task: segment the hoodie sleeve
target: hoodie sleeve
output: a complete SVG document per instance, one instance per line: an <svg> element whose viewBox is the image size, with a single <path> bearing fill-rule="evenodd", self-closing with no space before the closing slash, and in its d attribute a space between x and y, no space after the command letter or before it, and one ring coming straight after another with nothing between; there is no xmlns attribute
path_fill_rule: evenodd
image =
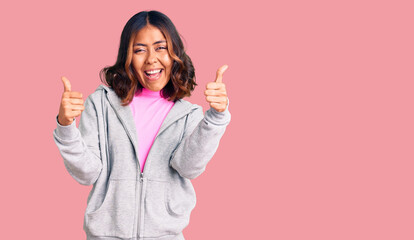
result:
<svg viewBox="0 0 414 240"><path fill-rule="evenodd" d="M78 182L83 185L91 185L96 181L102 169L102 163L100 154L98 128L98 122L96 109L89 96L84 103L85 108L82 113L79 125L79 130L76 126L76 120L73 121L71 125L63 126L59 124L56 116L57 128L53 131L54 140L64 161L64 165L71 176Z"/></svg>
<svg viewBox="0 0 414 240"><path fill-rule="evenodd" d="M213 156L217 149L219 144L219 142L224 133L226 128L230 121L231 115L227 108L224 112L219 112L212 108L206 111L205 115L203 117L203 112L200 107L189 115L187 121L187 126L184 133L183 139L173 154L170 164L182 177L193 179L200 175L205 169L207 164Z"/></svg>

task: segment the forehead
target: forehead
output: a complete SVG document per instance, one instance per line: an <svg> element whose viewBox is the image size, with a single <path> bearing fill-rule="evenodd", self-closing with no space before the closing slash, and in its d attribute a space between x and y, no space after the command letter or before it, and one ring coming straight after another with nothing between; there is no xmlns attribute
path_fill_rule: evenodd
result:
<svg viewBox="0 0 414 240"><path fill-rule="evenodd" d="M157 42L157 41L166 40L165 37L161 31L156 27L151 25L148 25L146 26L140 30L138 32L135 37L134 42L135 43L151 44Z"/></svg>

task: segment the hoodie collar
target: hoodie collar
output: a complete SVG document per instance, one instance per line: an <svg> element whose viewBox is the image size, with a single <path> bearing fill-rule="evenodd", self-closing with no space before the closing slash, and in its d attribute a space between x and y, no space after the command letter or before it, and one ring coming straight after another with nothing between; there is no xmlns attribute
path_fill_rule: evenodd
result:
<svg viewBox="0 0 414 240"><path fill-rule="evenodd" d="M133 116L132 111L129 105L125 106L122 106L120 98L116 94L113 89L109 87L104 85L100 85L97 90L101 89L105 89L107 99L114 110L117 116L120 120L123 126L127 132L137 151L138 148L137 133ZM176 101L164 120L158 132L157 136L165 130L166 128L179 119L190 113L194 109L198 106L192 104L187 101L181 99Z"/></svg>

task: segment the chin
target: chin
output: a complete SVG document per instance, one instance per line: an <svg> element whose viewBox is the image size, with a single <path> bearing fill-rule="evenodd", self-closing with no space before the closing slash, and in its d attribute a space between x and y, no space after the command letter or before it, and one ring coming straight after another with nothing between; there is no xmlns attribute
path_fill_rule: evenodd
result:
<svg viewBox="0 0 414 240"><path fill-rule="evenodd" d="M151 90L152 91L159 91L163 89L164 88L156 87L148 87L147 89Z"/></svg>

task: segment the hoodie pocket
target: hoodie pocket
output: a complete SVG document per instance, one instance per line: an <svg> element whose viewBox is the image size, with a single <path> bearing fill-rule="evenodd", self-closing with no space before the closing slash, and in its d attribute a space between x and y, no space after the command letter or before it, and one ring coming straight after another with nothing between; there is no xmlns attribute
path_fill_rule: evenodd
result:
<svg viewBox="0 0 414 240"><path fill-rule="evenodd" d="M188 225L191 212L195 206L195 194L192 186L188 189L183 189L181 185L176 185L172 183L161 181L148 180L147 182L145 198L145 204L144 227L143 237L153 237L151 238L161 237L167 235L174 235L182 232L183 229Z"/></svg>
<svg viewBox="0 0 414 240"><path fill-rule="evenodd" d="M91 213L87 213L86 217L87 221L86 227L91 234L95 236L111 236L123 238L131 238L134 224L135 200L135 191L136 181L132 180L110 180L107 192L103 202L99 208Z"/></svg>

